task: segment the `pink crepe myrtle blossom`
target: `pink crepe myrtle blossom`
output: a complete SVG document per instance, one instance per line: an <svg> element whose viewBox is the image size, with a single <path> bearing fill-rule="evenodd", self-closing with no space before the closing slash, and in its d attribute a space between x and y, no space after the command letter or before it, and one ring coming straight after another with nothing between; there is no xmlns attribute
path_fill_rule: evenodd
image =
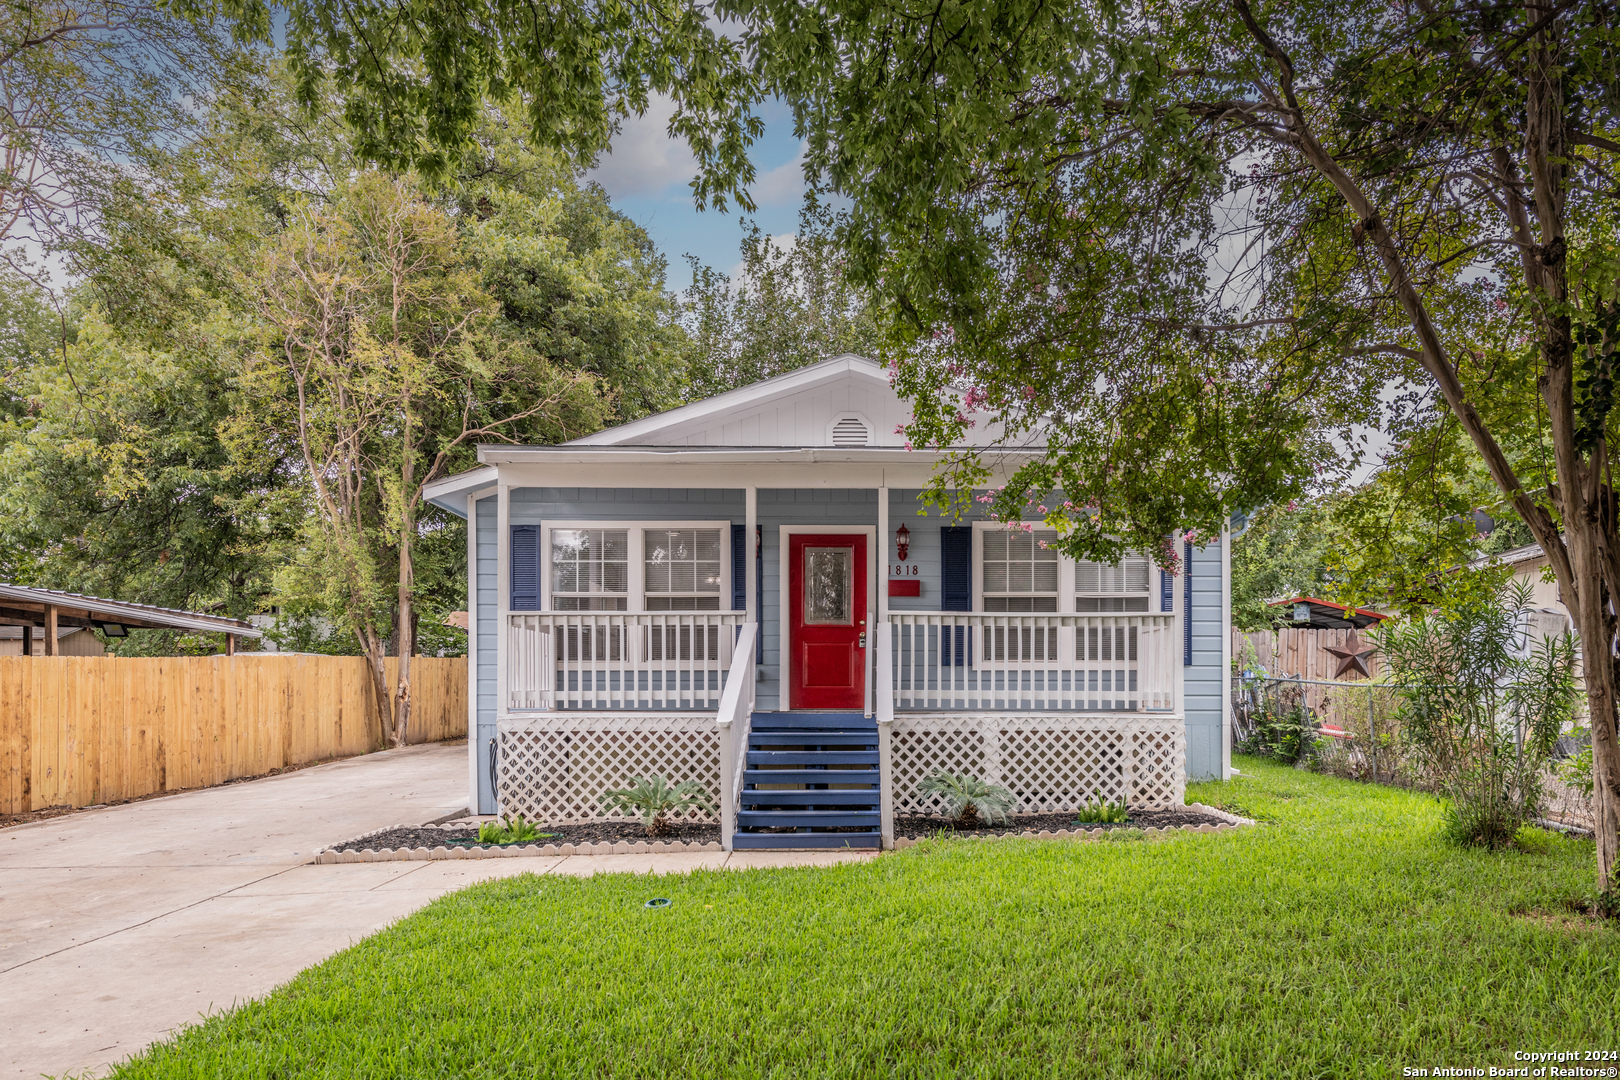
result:
<svg viewBox="0 0 1620 1080"><path fill-rule="evenodd" d="M1044 504L1036 506L1037 512L1044 515L1048 513L1047 507Z"/></svg>
<svg viewBox="0 0 1620 1080"><path fill-rule="evenodd" d="M1026 401L1033 401L1036 395L1036 389L1031 385L1025 385L1022 390L1022 395Z"/></svg>

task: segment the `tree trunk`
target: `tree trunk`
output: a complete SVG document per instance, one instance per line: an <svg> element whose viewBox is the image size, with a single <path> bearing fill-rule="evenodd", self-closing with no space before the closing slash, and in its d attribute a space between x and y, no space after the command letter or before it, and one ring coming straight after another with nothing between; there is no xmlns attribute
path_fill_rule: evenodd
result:
<svg viewBox="0 0 1620 1080"><path fill-rule="evenodd" d="M392 701L387 686L383 641L370 627L358 632L369 677L369 682L379 725L379 747L390 746Z"/></svg>
<svg viewBox="0 0 1620 1080"><path fill-rule="evenodd" d="M411 688L412 662L415 651L415 619L412 593L414 573L410 546L407 541L401 547L398 593L398 616L396 632L398 636L398 680L395 695L393 746L405 746L412 711Z"/></svg>
<svg viewBox="0 0 1620 1080"><path fill-rule="evenodd" d="M402 488L406 501L401 514L397 592L396 632L398 644L398 680L395 695L393 746L406 745L412 709L411 690L412 660L415 652L414 565L413 541L415 530L412 447L407 439L407 450L402 470Z"/></svg>

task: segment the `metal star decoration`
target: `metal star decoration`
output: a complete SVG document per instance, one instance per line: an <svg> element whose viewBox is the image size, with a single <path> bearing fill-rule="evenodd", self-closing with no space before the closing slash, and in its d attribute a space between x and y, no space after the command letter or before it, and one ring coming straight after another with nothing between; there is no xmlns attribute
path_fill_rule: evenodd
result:
<svg viewBox="0 0 1620 1080"><path fill-rule="evenodd" d="M1372 645L1364 645L1357 638L1353 631L1348 637L1343 647L1328 647L1325 651L1339 658L1340 662L1334 676L1335 680L1341 678L1348 672L1358 672L1361 676L1370 678L1370 672L1365 659L1377 650Z"/></svg>

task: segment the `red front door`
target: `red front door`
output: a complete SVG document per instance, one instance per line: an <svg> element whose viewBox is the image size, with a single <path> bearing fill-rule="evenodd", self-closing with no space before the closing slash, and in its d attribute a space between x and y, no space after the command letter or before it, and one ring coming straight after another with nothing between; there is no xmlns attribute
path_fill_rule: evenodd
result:
<svg viewBox="0 0 1620 1080"><path fill-rule="evenodd" d="M865 646L867 626L866 537L860 534L789 534L789 708L865 710Z"/></svg>

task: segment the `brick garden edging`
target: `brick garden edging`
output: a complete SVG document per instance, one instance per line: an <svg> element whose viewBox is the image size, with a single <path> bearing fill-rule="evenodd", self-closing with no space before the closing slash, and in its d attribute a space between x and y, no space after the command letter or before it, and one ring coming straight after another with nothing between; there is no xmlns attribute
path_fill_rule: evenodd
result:
<svg viewBox="0 0 1620 1080"><path fill-rule="evenodd" d="M510 845L498 847L421 847L406 849L321 850L310 861L317 864L366 863L374 862L638 854L667 854L723 851L719 841L620 841L583 843ZM1221 819L1219 824L1188 825L1143 829L1144 836L1167 835L1176 832L1217 833L1257 824L1253 821L1201 804L1188 804L1187 808ZM968 838L979 840L1028 839L1101 839L1114 830L1096 828L983 835ZM908 848L923 841L904 837L895 839L895 850ZM437 828L461 828L465 824L447 823ZM425 826L401 826L397 828L421 828Z"/></svg>

